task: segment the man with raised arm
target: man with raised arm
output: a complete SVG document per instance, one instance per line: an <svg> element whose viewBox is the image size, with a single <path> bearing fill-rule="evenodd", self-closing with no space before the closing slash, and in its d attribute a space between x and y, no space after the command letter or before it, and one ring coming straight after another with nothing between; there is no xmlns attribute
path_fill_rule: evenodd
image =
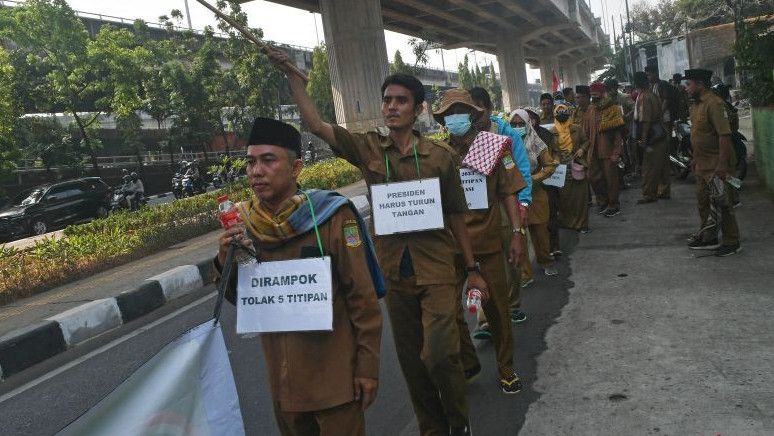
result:
<svg viewBox="0 0 774 436"><path fill-rule="evenodd" d="M456 153L446 144L425 138L412 128L423 109L425 91L420 81L411 75L398 74L387 77L381 87L384 130L354 133L340 126L323 122L305 88L304 80L289 68L290 60L283 51L271 47L267 56L287 75L293 97L306 127L330 145L334 153L360 169L370 190L376 249L388 286L386 299L398 358L407 383L420 431L424 435L470 435L465 379L459 355L459 332L456 322L457 299L462 297L455 285L455 240L459 245L465 263L469 288L479 288L487 299L488 290L473 256L465 221L467 205L458 170Z"/></svg>

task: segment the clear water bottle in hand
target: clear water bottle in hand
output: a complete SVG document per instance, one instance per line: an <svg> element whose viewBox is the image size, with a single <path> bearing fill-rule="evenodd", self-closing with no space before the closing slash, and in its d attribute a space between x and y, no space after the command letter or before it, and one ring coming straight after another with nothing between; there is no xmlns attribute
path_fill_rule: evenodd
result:
<svg viewBox="0 0 774 436"><path fill-rule="evenodd" d="M481 302L482 292L477 288L470 288L467 293L467 308L470 313L475 313L481 310Z"/></svg>

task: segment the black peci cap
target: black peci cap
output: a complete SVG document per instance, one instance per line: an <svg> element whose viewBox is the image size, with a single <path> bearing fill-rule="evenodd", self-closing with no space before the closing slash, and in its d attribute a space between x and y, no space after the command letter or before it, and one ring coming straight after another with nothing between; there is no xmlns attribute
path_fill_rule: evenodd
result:
<svg viewBox="0 0 774 436"><path fill-rule="evenodd" d="M700 81L705 83L705 85L710 85L713 72L705 69L688 69L690 70L685 70L684 75L686 80Z"/></svg>
<svg viewBox="0 0 774 436"><path fill-rule="evenodd" d="M249 136L248 145L274 145L294 151L299 155L301 154L301 136L297 129L291 125L274 119L260 117L255 119Z"/></svg>
<svg viewBox="0 0 774 436"><path fill-rule="evenodd" d="M586 85L577 85L575 88L575 93L577 94L590 95L590 86Z"/></svg>

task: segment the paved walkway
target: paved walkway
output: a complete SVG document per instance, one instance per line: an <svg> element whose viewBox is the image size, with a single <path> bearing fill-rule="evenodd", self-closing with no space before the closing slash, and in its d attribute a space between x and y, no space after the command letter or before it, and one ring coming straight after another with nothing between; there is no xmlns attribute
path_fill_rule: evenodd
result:
<svg viewBox="0 0 774 436"><path fill-rule="evenodd" d="M16 301L11 304L0 307L0 336L10 331L30 325L36 322L89 301L114 296L135 286L138 282L181 265L192 264L213 256L217 249L218 230L189 240L170 247L164 250L129 263L56 288L37 295ZM343 188L338 191L349 198L365 194L366 190L365 183L362 181Z"/></svg>
<svg viewBox="0 0 774 436"><path fill-rule="evenodd" d="M685 239L698 225L693 186L690 182L674 182L672 200L638 206L634 204L639 195L635 190L623 191L623 213L614 219L592 218L590 234L582 235L570 261L573 282L568 303L546 337L547 349L537 360L537 379L533 386L541 398L530 406L520 435L570 434L579 435L651 434L656 435L774 435L774 258L774 198L760 189L756 179L748 179L737 214L741 232L743 252L730 258L696 257L697 253L686 248Z"/></svg>

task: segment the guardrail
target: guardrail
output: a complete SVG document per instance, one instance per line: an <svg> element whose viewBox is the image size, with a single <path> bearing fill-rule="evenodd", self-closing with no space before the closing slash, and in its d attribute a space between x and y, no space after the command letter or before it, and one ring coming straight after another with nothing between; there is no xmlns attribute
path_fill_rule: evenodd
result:
<svg viewBox="0 0 774 436"><path fill-rule="evenodd" d="M183 160L189 161L195 159L202 161L206 159L212 162L218 160L222 156L226 154L232 157L244 157L245 150L232 150L228 153L222 152L177 153L173 155L174 162L179 162ZM138 156L111 156L97 157L97 163L101 168L116 167L133 167L138 165ZM15 172L19 172L39 170L45 170L45 167L40 159L21 159L16 161L17 167ZM147 154L141 156L143 165L166 163L171 163L170 154ZM87 166L91 165L91 160L85 160L83 165ZM61 166L55 165L50 168L57 168Z"/></svg>

